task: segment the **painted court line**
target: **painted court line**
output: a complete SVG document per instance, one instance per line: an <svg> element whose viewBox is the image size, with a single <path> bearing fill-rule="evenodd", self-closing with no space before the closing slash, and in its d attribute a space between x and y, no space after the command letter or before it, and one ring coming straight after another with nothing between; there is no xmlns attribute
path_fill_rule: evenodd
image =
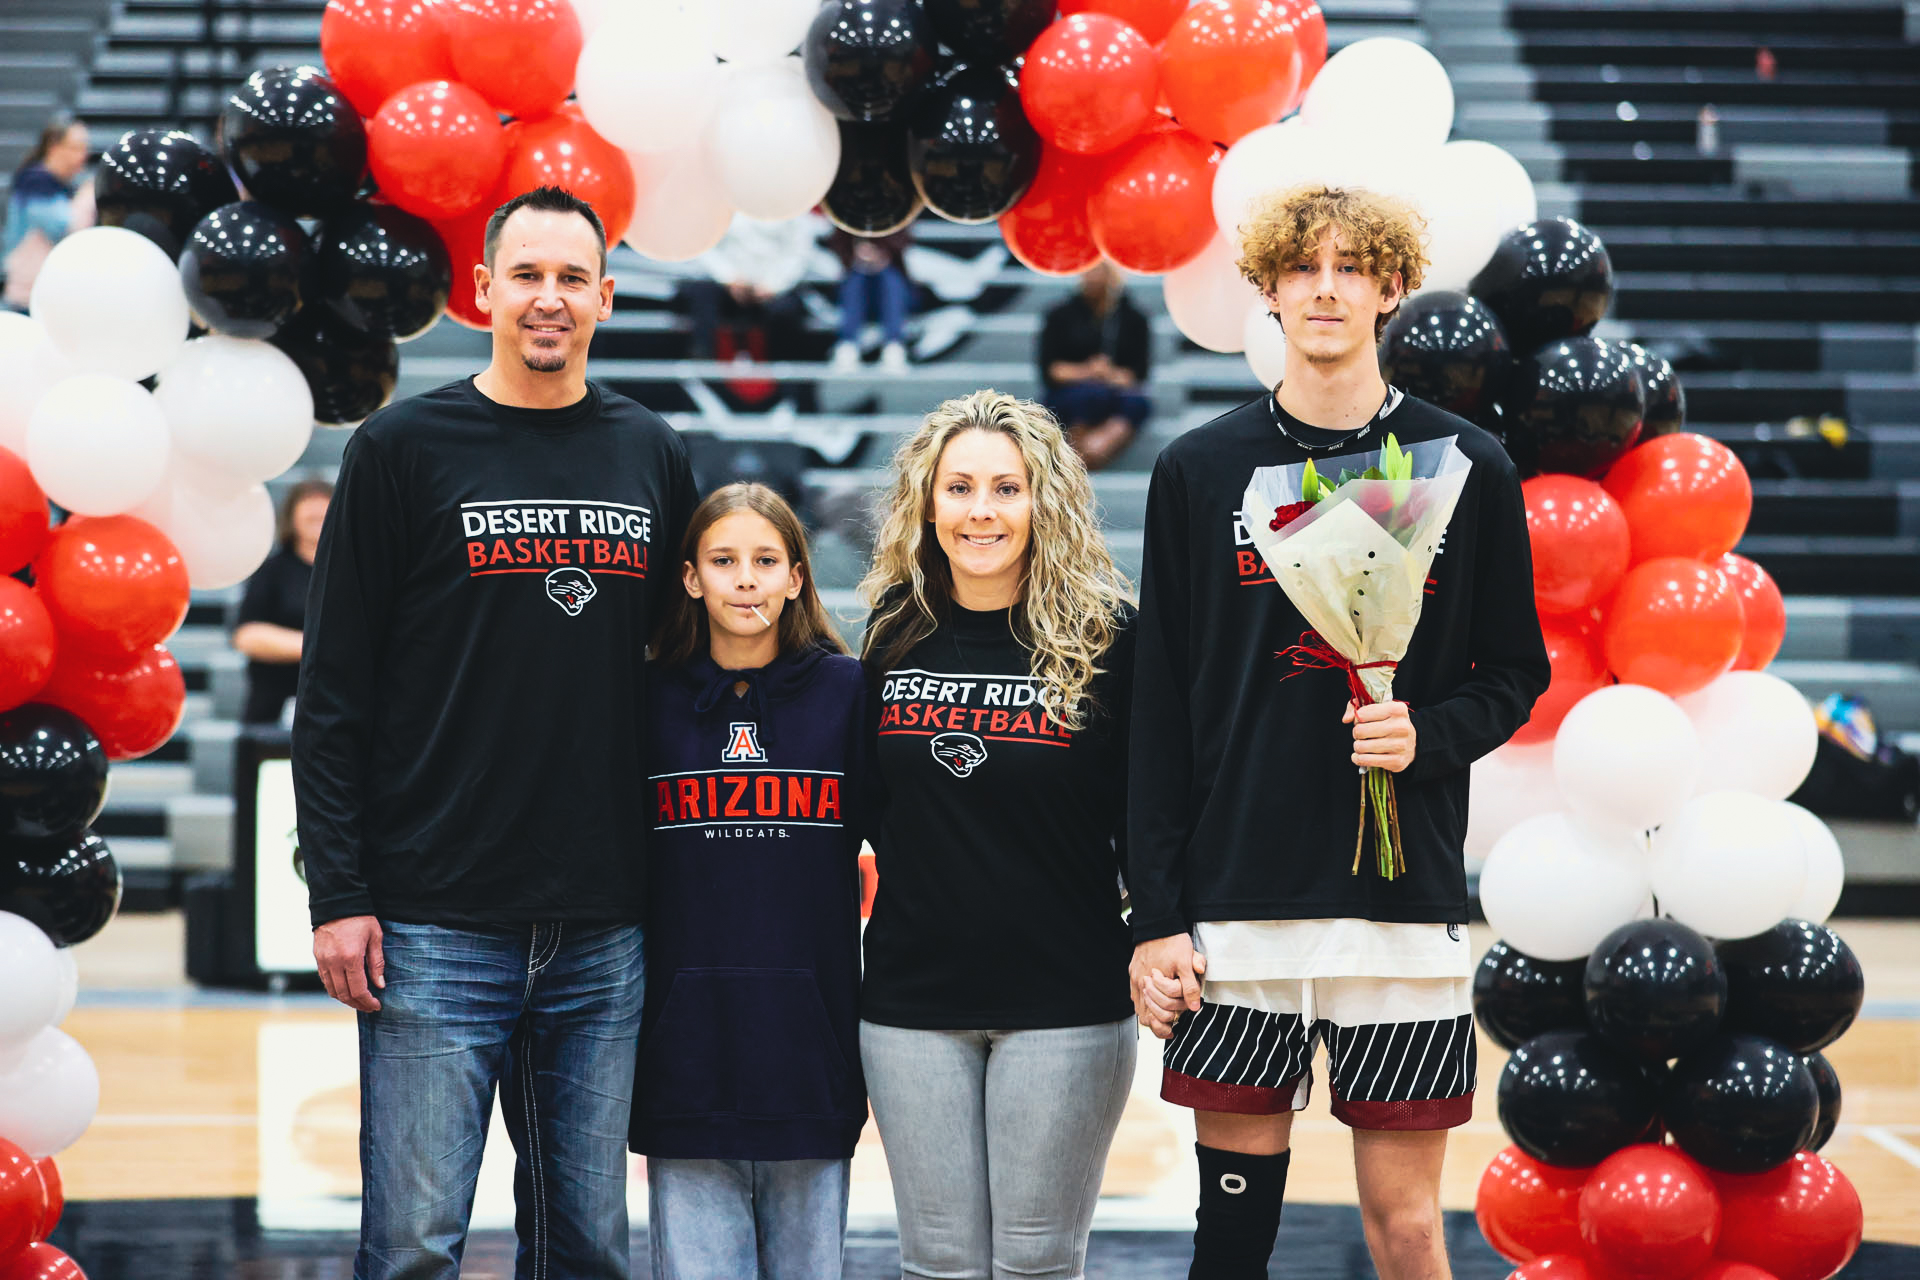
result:
<svg viewBox="0 0 1920 1280"><path fill-rule="evenodd" d="M1915 1168L1920 1168L1920 1148L1893 1134L1884 1126L1870 1126L1862 1130L1864 1136L1876 1145L1898 1157Z"/></svg>

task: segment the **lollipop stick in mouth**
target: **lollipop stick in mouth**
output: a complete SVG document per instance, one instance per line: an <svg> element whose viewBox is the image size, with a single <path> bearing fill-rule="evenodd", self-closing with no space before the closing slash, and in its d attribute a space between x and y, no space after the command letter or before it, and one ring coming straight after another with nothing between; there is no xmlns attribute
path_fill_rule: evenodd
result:
<svg viewBox="0 0 1920 1280"><path fill-rule="evenodd" d="M764 626L769 627L773 625L769 619L763 614L758 606L750 605L749 608L762 622Z"/></svg>

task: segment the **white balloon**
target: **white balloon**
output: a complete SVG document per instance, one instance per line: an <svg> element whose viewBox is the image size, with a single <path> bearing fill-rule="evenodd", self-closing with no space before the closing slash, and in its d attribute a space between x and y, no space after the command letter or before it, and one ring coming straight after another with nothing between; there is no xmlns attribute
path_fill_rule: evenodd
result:
<svg viewBox="0 0 1920 1280"><path fill-rule="evenodd" d="M66 236L48 253L34 284L30 305L31 316L40 322L57 349L80 371L106 373L137 381L160 372L188 339L189 309L174 262L153 241L124 227L92 227Z"/></svg>
<svg viewBox="0 0 1920 1280"><path fill-rule="evenodd" d="M1349 44L1328 59L1305 94L1298 117L1308 126L1336 131L1359 144L1397 142L1405 147L1437 147L1446 142L1454 117L1454 96L1449 77L1440 62L1421 45L1397 37L1372 37Z"/></svg>
<svg viewBox="0 0 1920 1280"><path fill-rule="evenodd" d="M40 927L18 915L0 911L0 992L0 1047L25 1042L56 1021L62 985L56 947ZM0 1128L0 1137L9 1136Z"/></svg>
<svg viewBox="0 0 1920 1280"><path fill-rule="evenodd" d="M1656 827L1674 816L1692 793L1700 768L1700 744L1693 724L1673 698L1643 685L1615 685L1592 692L1575 705L1562 723L1554 741L1555 775L1571 810L1593 825L1640 830Z"/></svg>
<svg viewBox="0 0 1920 1280"><path fill-rule="evenodd" d="M722 103L714 113L706 132L708 154L722 190L738 212L763 221L784 221L807 212L825 196L834 179L840 160L840 134L833 116L809 91L797 58L742 68L731 74Z"/></svg>
<svg viewBox="0 0 1920 1280"><path fill-rule="evenodd" d="M763 62L785 56L797 47L819 9L814 0L710 0L706 7L710 47L715 54L732 64Z"/></svg>
<svg viewBox="0 0 1920 1280"><path fill-rule="evenodd" d="M26 458L35 478L52 501L80 515L106 515L124 513L150 496L164 479L170 445L166 421L152 394L136 383L113 375L91 373L72 376L55 385L41 399L29 422Z"/></svg>
<svg viewBox="0 0 1920 1280"><path fill-rule="evenodd" d="M1560 811L1525 820L1500 839L1489 854L1479 880L1480 901L1490 926L1512 947L1542 960L1563 961L1585 957L1611 930L1633 919L1648 895L1648 862L1634 835L1589 827Z"/></svg>
<svg viewBox="0 0 1920 1280"><path fill-rule="evenodd" d="M59 973L58 1001L50 1025L59 1026L72 1011L77 1001L79 976L73 949L69 947L56 948L55 958Z"/></svg>
<svg viewBox="0 0 1920 1280"><path fill-rule="evenodd" d="M299 461L313 431L314 407L311 391L301 370L288 356L267 342L212 335L190 341L163 373L155 397L167 421L176 448L220 469L256 481L271 480Z"/></svg>
<svg viewBox="0 0 1920 1280"><path fill-rule="evenodd" d="M24 457L28 422L35 406L52 385L76 372L54 346L40 323L26 315L0 309L0 446Z"/></svg>
<svg viewBox="0 0 1920 1280"><path fill-rule="evenodd" d="M235 585L250 576L272 551L277 523L273 501L264 485L217 471L177 451L170 460L166 478L155 494L131 512L158 527L178 549L194 590L210 590Z"/></svg>
<svg viewBox="0 0 1920 1280"><path fill-rule="evenodd" d="M1565 808L1553 771L1553 748L1550 742L1520 744L1508 743L1473 764L1470 771L1469 818L1464 850L1469 861L1484 860L1498 840L1524 820Z"/></svg>
<svg viewBox="0 0 1920 1280"><path fill-rule="evenodd" d="M1217 234L1200 256L1162 276L1163 301L1174 322L1183 334L1203 348L1222 353L1238 353L1244 350L1247 306L1259 301L1260 294L1236 267L1237 249L1223 236Z"/></svg>
<svg viewBox="0 0 1920 1280"><path fill-rule="evenodd" d="M1716 791L1690 799L1677 815L1653 835L1652 886L1662 912L1713 938L1740 938L1760 933L1781 920L1798 900L1806 880L1806 857L1798 824L1782 811L1782 802L1740 792Z"/></svg>
<svg viewBox="0 0 1920 1280"><path fill-rule="evenodd" d="M1818 726L1807 700L1787 681L1765 672L1744 670L1725 673L1703 689L1680 698L1679 704L1693 722L1702 746L1702 767L1695 794L1719 790L1745 791L1783 801L1796 790L1813 766L1818 744Z"/></svg>
<svg viewBox="0 0 1920 1280"><path fill-rule="evenodd" d="M572 4L580 21L583 37L590 39L607 16L607 11L614 0L572 0Z"/></svg>
<svg viewBox="0 0 1920 1280"><path fill-rule="evenodd" d="M0 1074L0 1136L12 1141L36 1159L57 1154L82 1136L98 1109L99 1075L87 1052L73 1037L52 1026L39 1032L28 1043L19 1061Z"/></svg>
<svg viewBox="0 0 1920 1280"><path fill-rule="evenodd" d="M627 151L648 153L674 149L700 137L718 101L722 79L721 66L710 51L703 16L665 0L640 0L611 9L584 46L576 70L575 94L587 122L601 135Z"/></svg>
<svg viewBox="0 0 1920 1280"><path fill-rule="evenodd" d="M1785 917L1821 923L1828 919L1837 905L1845 880L1845 867L1841 847L1830 829L1822 819L1797 804L1783 802L1785 811L1797 831L1806 860L1805 879L1798 897L1784 913Z"/></svg>
<svg viewBox="0 0 1920 1280"><path fill-rule="evenodd" d="M1242 330L1242 343L1246 359L1255 379L1269 391L1277 387L1284 377L1287 344L1284 332L1263 300L1257 300L1244 314Z"/></svg>
<svg viewBox="0 0 1920 1280"><path fill-rule="evenodd" d="M702 140L672 151L632 155L639 198L624 242L645 256L662 261L688 261L712 249L724 237L735 211L725 195Z"/></svg>
<svg viewBox="0 0 1920 1280"><path fill-rule="evenodd" d="M1531 179L1522 165L1501 147L1477 140L1460 140L1447 143L1426 157L1420 167L1416 205L1428 221L1428 264L1421 290L1466 290L1473 277L1485 266L1504 234L1535 219L1538 205Z"/></svg>
<svg viewBox="0 0 1920 1280"><path fill-rule="evenodd" d="M1323 134L1309 128L1296 119L1255 129L1236 141L1221 159L1216 171L1211 197L1218 230L1237 248L1246 224L1266 198L1302 183L1319 180L1332 165L1332 155Z"/></svg>

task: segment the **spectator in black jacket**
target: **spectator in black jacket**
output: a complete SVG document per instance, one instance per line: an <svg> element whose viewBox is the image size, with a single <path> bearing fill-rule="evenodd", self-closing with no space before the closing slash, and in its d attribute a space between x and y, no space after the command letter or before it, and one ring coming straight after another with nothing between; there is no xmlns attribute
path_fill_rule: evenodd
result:
<svg viewBox="0 0 1920 1280"><path fill-rule="evenodd" d="M1125 297L1118 269L1103 261L1082 276L1080 293L1048 312L1040 341L1039 360L1047 407L1053 412L1091 471L1104 467L1130 443L1149 415L1151 404L1143 389L1149 374L1150 336L1146 317Z"/></svg>
<svg viewBox="0 0 1920 1280"><path fill-rule="evenodd" d="M250 724L281 724L287 703L294 696L302 650L307 597L320 536L334 487L324 480L311 479L295 483L283 498L279 515L279 545L248 581L232 640L233 647L248 658L246 700L241 720Z"/></svg>

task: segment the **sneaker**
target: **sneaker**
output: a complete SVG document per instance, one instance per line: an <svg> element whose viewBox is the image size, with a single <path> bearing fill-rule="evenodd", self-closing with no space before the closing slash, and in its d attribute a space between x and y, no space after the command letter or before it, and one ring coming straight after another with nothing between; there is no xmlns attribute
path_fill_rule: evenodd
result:
<svg viewBox="0 0 1920 1280"><path fill-rule="evenodd" d="M904 373L908 367L908 356L905 346L896 340L885 344L881 353L879 363L883 371L892 374Z"/></svg>
<svg viewBox="0 0 1920 1280"><path fill-rule="evenodd" d="M861 356L859 347L853 342L842 340L836 343L832 351L829 364L832 371L840 373L852 372L860 368Z"/></svg>

